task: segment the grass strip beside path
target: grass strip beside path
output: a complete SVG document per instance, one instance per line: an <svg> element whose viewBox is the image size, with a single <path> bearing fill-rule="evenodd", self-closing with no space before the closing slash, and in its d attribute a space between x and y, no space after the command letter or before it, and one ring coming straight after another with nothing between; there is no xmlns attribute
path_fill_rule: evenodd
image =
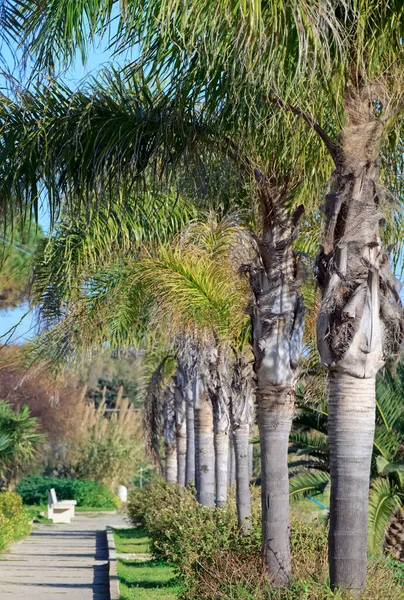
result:
<svg viewBox="0 0 404 600"><path fill-rule="evenodd" d="M146 532L139 528L115 528L113 531L117 554L146 554L150 552L149 541Z"/></svg>
<svg viewBox="0 0 404 600"><path fill-rule="evenodd" d="M144 560L144 555L150 553L149 542L146 532L139 528L129 528L125 529L114 529L113 531L117 554L128 554L132 556L126 560L122 556L118 561L118 573L120 588L120 600L176 600L180 587L174 573L174 569L161 560L152 559ZM132 558L135 553L139 555L139 559Z"/></svg>
<svg viewBox="0 0 404 600"><path fill-rule="evenodd" d="M120 559L118 562L118 574L120 586L120 600L175 600L180 589L174 574L174 570L163 561L159 560L140 561L132 560L129 561Z"/></svg>

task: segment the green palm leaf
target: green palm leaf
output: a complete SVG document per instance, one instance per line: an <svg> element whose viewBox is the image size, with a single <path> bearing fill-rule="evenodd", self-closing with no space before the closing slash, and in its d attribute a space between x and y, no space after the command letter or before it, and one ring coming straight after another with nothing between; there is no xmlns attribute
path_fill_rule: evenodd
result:
<svg viewBox="0 0 404 600"><path fill-rule="evenodd" d="M308 496L314 496L323 493L325 489L330 482L330 477L329 473L318 471L306 471L292 476L289 481L289 494L292 500L300 500Z"/></svg>
<svg viewBox="0 0 404 600"><path fill-rule="evenodd" d="M379 554L381 551L384 534L396 509L403 505L404 498L403 494L398 492L396 488L392 487L387 479L379 478L373 481L371 488L369 502L369 520L368 541L369 551L374 554Z"/></svg>

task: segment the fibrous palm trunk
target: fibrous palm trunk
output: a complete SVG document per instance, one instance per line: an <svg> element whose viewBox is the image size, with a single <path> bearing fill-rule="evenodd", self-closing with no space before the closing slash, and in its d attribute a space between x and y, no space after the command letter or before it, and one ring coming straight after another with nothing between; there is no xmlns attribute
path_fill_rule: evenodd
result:
<svg viewBox="0 0 404 600"><path fill-rule="evenodd" d="M197 479L197 500L203 506L212 506L214 502L215 468L214 442L213 423L213 410L212 403L204 383L200 380L198 385L202 388L197 394L197 400L195 406L195 439Z"/></svg>
<svg viewBox="0 0 404 600"><path fill-rule="evenodd" d="M261 448L262 502L262 544L270 578L278 587L286 584L291 573L288 474L288 440L294 412L294 391L295 371L300 357L304 323L304 310L302 298L298 291L301 276L300 265L292 249L295 227L302 210L300 206L292 217L288 216L285 206L287 198L287 186L278 188L264 180L259 188L263 220L263 238L257 241L257 259L249 269L251 286L255 300L252 316L253 334L254 368L256 375L257 418L259 428Z"/></svg>
<svg viewBox="0 0 404 600"><path fill-rule="evenodd" d="M397 560L404 562L404 509L400 509L393 517L386 531L383 546L385 551L388 555L392 556Z"/></svg>
<svg viewBox="0 0 404 600"><path fill-rule="evenodd" d="M388 253L383 252L379 229L383 223L383 191L379 183L379 161L378 150L389 116L388 106L381 117L376 116L373 100L377 100L380 86L363 86L359 83L357 87L347 87L345 102L347 125L332 150L336 167L325 203L326 227L324 247L319 254L317 264L317 276L323 298L317 325L318 346L322 361L330 370L329 438L331 461L331 499L329 545L329 555L331 586L335 589L340 587L359 592L366 586L367 530L368 497L373 434L375 418L375 377L388 355L397 351L402 338L402 313L396 280L391 272Z"/></svg>

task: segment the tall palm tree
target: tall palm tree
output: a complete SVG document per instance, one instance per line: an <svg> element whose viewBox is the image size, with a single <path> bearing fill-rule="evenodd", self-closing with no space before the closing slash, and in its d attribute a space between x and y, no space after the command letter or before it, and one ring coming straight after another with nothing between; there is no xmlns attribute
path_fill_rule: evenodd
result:
<svg viewBox="0 0 404 600"><path fill-rule="evenodd" d="M126 2L120 16L117 50L126 49L141 41L144 58L158 72L166 71L170 82L179 82L180 95L195 104L203 101L204 110L214 114L221 99L237 99L244 94L253 114L265 102L271 102L301 116L320 135L336 164L331 193L326 202L327 227L326 242L319 260L319 281L324 297L323 310L319 319L319 339L323 362L331 368L330 390L336 409L330 411L331 422L336 423L335 436L331 431L333 487L330 538L331 581L334 587L364 588L366 572L366 502L369 480L360 474L369 471L374 410L374 377L386 354L396 350L395 340L401 337L401 326L390 304L399 302L391 276L386 274L387 261L378 254L378 235L379 193L372 193L377 187L379 148L400 111L399 93L402 68L402 9L400 0L382 6L375 0L308 3L299 1L291 6L279 2L264 3L222 2L217 5L201 0L196 11L178 0L156 4ZM111 3L86 3L75 9L58 0L59 12L29 2L24 13L27 39L42 65L54 63L55 51L62 49L62 57L71 57L77 44L84 53L87 45L86 28L91 39L96 31L105 29L112 7ZM292 254L285 244L293 229L293 223L285 221L284 180L262 177L260 171L257 184L265 183L259 194L265 212L280 200L279 207L266 224L263 239L283 255L282 267L275 262L265 271L265 280L282 293L282 300L293 304L295 281L277 287L277 274L292 272ZM286 512L279 520L281 507L276 505L276 492L264 484L264 508L268 503L272 508L264 517L269 566L272 574L281 567L280 582L287 578L289 567L287 543L288 521ZM290 426L291 401L287 401L290 381L271 380L271 388L281 385L284 398L282 410L271 401L267 392L268 375L264 374L257 395L271 411L259 411L262 424L269 412L280 421L273 426L277 430L284 427L282 448ZM318 118L348 123L336 144L311 117L314 106ZM257 370L271 362L271 341L263 339L256 344ZM365 420L364 404L368 405L367 424L358 425L364 436L362 442L348 451L347 441L355 439L352 429L358 418ZM349 416L341 415L347 388L363 400L361 406L347 408ZM349 522L353 488L361 488L357 498L359 519ZM360 236L352 240L351 233L364 206L369 218L360 222ZM282 365L282 372L287 373L294 362L294 355ZM306 75L305 89L301 87L295 73ZM268 317L273 311L269 294L266 309ZM289 320L297 324L299 317L290 311ZM357 558L348 562L343 558L347 552ZM275 549L275 533L282 546ZM371 322L371 340L366 329ZM280 316L273 326L280 328ZM274 524L283 522L282 531ZM282 238L284 227L290 232ZM353 473L360 461L361 470ZM281 479L285 483L285 466ZM232 106L227 114L235 114ZM352 476L358 483L351 485Z"/></svg>
<svg viewBox="0 0 404 600"><path fill-rule="evenodd" d="M108 263L113 251L109 244L105 218L100 214L103 227L96 226L97 219L92 220L91 253L87 252L86 243L76 233L76 227L72 227L70 240L68 227L64 227L47 242L37 260L34 290L42 314L59 318L59 324L35 343L38 354L43 357L44 347L58 346L65 358L66 345L63 336L69 336L69 352L80 346L85 349L109 342L111 346L136 343L136 338L150 327L150 318L156 327L161 326L166 335L171 332L179 367L176 379L177 389L197 374L199 382L195 402L197 416L198 442L213 438L213 413L217 419L218 403L215 397L214 411L209 393L213 388L213 380L216 376L216 342L231 332L236 338L246 318L242 309L245 302L246 287L227 258L219 270L217 261L221 255L224 260L241 231L231 220L204 226L205 241L201 236L196 244L196 224L191 224L192 236L189 231L171 245L144 245L142 252L138 243L133 244L134 257L129 252L124 262ZM214 466L213 443L208 442L203 446L196 444L199 457L203 454L210 462L200 460L197 487L202 502L214 503ZM198 356L196 372L188 371L184 355L192 346L187 336L174 337L186 327L198 328L202 335L200 347L194 352ZM97 329L87 339L80 327L72 330L72 322L92 322ZM65 257L62 270L56 266L62 253ZM113 297L121 299L123 307L115 299L112 306L110 301ZM156 395L153 383L151 406ZM222 479L227 488L227 472ZM184 374L184 382L179 375L181 368ZM159 444L152 442L149 447L156 448ZM150 309L150 301L157 307ZM220 490L220 476L216 483ZM184 347L181 340L189 341ZM227 465L227 452L223 462ZM130 335L131 326L136 330ZM76 270L78 260L80 271ZM65 285L70 276L71 282Z"/></svg>
<svg viewBox="0 0 404 600"><path fill-rule="evenodd" d="M48 103L43 95L44 127L54 135L48 159L55 165L55 174L59 169L67 197L83 199L99 177L107 184L104 191L123 184L123 177L136 178L136 172L148 164L168 164L171 173L176 165L175 179L181 184L182 168L196 157L207 155L206 165L210 166L211 156L221 156L232 162L232 171L249 191L251 203L258 208L261 234L249 242L249 254L244 271L248 275L254 298L251 314L253 326L253 345L257 378L258 418L261 427L263 480L262 492L263 520L263 547L271 576L282 585L287 581L290 571L288 494L287 481L287 446L294 408L293 390L302 339L304 307L299 288L304 276L299 257L293 249L299 219L303 212L300 201L309 197L305 173L317 164L309 184L312 191L315 180L318 186L328 173L329 162L322 160L321 146L313 135L307 133L297 117L290 121L279 107L264 102L255 120L251 119L249 97L235 104L227 102L223 110L205 124L202 120L203 113L180 111L169 97L163 110L162 96L150 110L147 118L129 110L127 124L123 125L122 117L133 95L130 86L126 91L120 79L114 84L116 100L106 91L98 91L92 98L80 93L76 102L61 89L62 102L56 97L56 83ZM33 120L33 100L28 94L25 122L30 135L24 134L20 149L37 137L37 119ZM77 143L88 148L87 160L81 156L80 174L67 163L71 161L76 165L75 150ZM120 138L111 138L111 130L117 127L117 110L120 130L126 130L123 147ZM289 151L285 152L285 144L292 127L295 136ZM72 137L70 127L76 128L77 138L73 148L68 146ZM15 114L16 110L9 102L5 112ZM238 117L229 121L229 113L234 113ZM13 147L8 160L15 160ZM98 147L92 153L89 149L93 143ZM98 127L96 138L92 126ZM273 469L277 477L268 476ZM50 108L52 104L59 107L56 111ZM83 185L83 176L90 179ZM118 103L117 87L121 95ZM61 123L60 114L66 114ZM45 168L43 163L36 170Z"/></svg>

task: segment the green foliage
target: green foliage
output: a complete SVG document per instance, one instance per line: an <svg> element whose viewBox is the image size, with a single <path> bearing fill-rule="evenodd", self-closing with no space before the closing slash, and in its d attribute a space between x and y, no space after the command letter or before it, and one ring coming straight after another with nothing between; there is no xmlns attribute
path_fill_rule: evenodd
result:
<svg viewBox="0 0 404 600"><path fill-rule="evenodd" d="M77 479L58 479L49 477L35 476L29 476L20 480L16 489L23 499L24 504L30 505L39 504L47 504L48 498L48 493L51 488L55 489L58 500L76 500L78 506L90 506L96 508L116 508L119 503L118 499L107 489L99 483L95 481L84 481Z"/></svg>
<svg viewBox="0 0 404 600"><path fill-rule="evenodd" d="M21 471L22 472L33 462L37 455L38 451L47 436L43 434L38 433L38 420L30 416L30 411L28 407L24 406L18 410L13 410L12 405L0 400L0 476L7 485L12 484L16 479Z"/></svg>
<svg viewBox="0 0 404 600"><path fill-rule="evenodd" d="M30 270L36 246L43 236L41 228L36 226L28 220L21 226L16 222L13 227L9 227L5 229L0 227L0 308L5 309L14 307L27 300L30 274Z"/></svg>
<svg viewBox="0 0 404 600"><path fill-rule="evenodd" d="M17 540L26 535L30 532L30 516L27 511L23 508L21 496L13 492L0 492L0 551L6 548L10 542Z"/></svg>
<svg viewBox="0 0 404 600"><path fill-rule="evenodd" d="M253 495L253 508L252 531L247 537L238 532L235 504L232 498L226 507L217 511L199 506L191 490L155 481L145 488L131 492L128 505L129 516L133 524L141 524L146 528L150 541L151 550L157 558L166 560L174 566L182 587L182 598L189 600L320 600L350 598L339 592L333 593L328 586L327 548L328 528L327 523L292 521L291 528L292 571L294 575L288 587L281 589L273 588L269 582L261 553L260 502L257 494ZM400 600L402 593L402 582L399 571L386 559L371 560L369 564L368 593L362 597L371 600Z"/></svg>
<svg viewBox="0 0 404 600"><path fill-rule="evenodd" d="M228 549L233 549L246 559L254 548L259 551L261 540L258 505L256 502L252 520L254 525L251 534L244 536L240 534L237 522L237 515L234 497L229 501L224 509L218 511L198 505L193 490L177 486L169 485L157 479L144 488L131 491L128 504L128 514L133 524L143 524L149 535L151 552L157 557L165 560L174 565L180 575L186 589L191 589L201 562L210 563L212 552L225 553Z"/></svg>

